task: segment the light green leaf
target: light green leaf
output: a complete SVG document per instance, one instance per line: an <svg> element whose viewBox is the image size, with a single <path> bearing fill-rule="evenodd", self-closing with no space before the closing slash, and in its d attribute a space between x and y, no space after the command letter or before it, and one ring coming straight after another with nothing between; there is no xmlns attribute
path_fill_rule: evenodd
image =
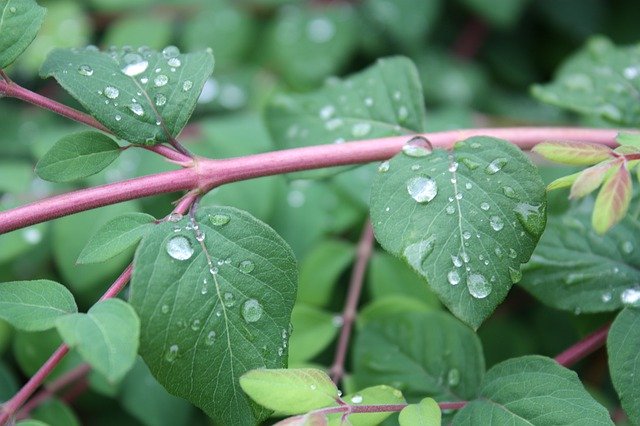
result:
<svg viewBox="0 0 640 426"><path fill-rule="evenodd" d="M326 240L315 245L314 249L303 259L300 268L300 281L297 301L308 305L321 307L326 305L330 302L334 287L341 275L352 262L355 255L355 247L351 244L346 242L335 240Z"/></svg>
<svg viewBox="0 0 640 426"><path fill-rule="evenodd" d="M452 425L491 424L506 424L517 425L546 424L550 425L573 424L579 419L588 419L588 425L613 425L607 410L595 401L584 388L576 373L561 366L553 360L545 357L532 355L506 360L487 371L479 399L470 402L455 415Z"/></svg>
<svg viewBox="0 0 640 426"><path fill-rule="evenodd" d="M125 302L119 299L109 299L97 303L85 314L80 313L68 315L57 320L56 324L58 331L66 344L77 349L81 356L95 369L114 382L120 380L134 364L137 352L140 329L140 322L133 308Z"/></svg>
<svg viewBox="0 0 640 426"><path fill-rule="evenodd" d="M640 123L640 110L635 108L640 91L640 45L617 47L605 38L595 37L590 40L584 48L565 61L555 76L554 81L545 85L537 85L532 88L533 95L544 102L578 112L601 117L613 123L637 127Z"/></svg>
<svg viewBox="0 0 640 426"><path fill-rule="evenodd" d="M640 342L640 309L627 308L619 313L612 325L607 338L607 347L609 368L613 384L619 396L623 407L631 422L635 424L640 423L640 353L638 349ZM640 294L640 290L636 290L636 297Z"/></svg>
<svg viewBox="0 0 640 426"><path fill-rule="evenodd" d="M578 172L573 174L561 177L556 179L550 183L546 186L547 191L569 187L573 184L581 173L582 172Z"/></svg>
<svg viewBox="0 0 640 426"><path fill-rule="evenodd" d="M622 146L626 147L630 147L640 149L640 134L632 133L619 133L616 138L616 141Z"/></svg>
<svg viewBox="0 0 640 426"><path fill-rule="evenodd" d="M0 69L7 67L26 49L36 36L44 20L46 9L38 5L35 0L0 0Z"/></svg>
<svg viewBox="0 0 640 426"><path fill-rule="evenodd" d="M151 145L168 141L179 134L192 113L205 81L213 71L213 56L208 52L181 54L173 47L166 47L162 53L142 48L137 51L121 49L100 52L94 49L56 49L50 53L41 70L42 77L52 76L98 120L117 136L132 143Z"/></svg>
<svg viewBox="0 0 640 426"><path fill-rule="evenodd" d="M505 297L512 285L520 279L520 264L528 260L545 226L546 218L546 195L544 186L536 168L518 148L503 140L486 137L475 137L455 144L453 152L437 149L431 153L420 141L407 143L402 152L380 167L380 171L373 184L371 204L371 217L376 237L386 251L404 259L417 272L424 277L443 303L458 317L476 329Z"/></svg>
<svg viewBox="0 0 640 426"><path fill-rule="evenodd" d="M392 405L405 404L406 400L400 391L389 386L382 385L369 387L343 397L342 398L346 403L354 406L361 405ZM373 426L378 425L393 413L392 411L384 412L351 414L346 418L351 426ZM343 425L341 414L328 415L329 426L339 426Z"/></svg>
<svg viewBox="0 0 640 426"><path fill-rule="evenodd" d="M102 226L97 231L91 238L78 257L77 263L84 264L101 262L110 259L138 243L142 237L148 233L153 228L155 220L153 216L143 213L129 213L117 217L109 221Z"/></svg>
<svg viewBox="0 0 640 426"><path fill-rule="evenodd" d="M333 340L338 332L340 323L336 323L336 315L319 309L312 306L296 303L293 309L291 322L295 332L291 334L289 345L289 363L300 363L311 359L327 347Z"/></svg>
<svg viewBox="0 0 640 426"><path fill-rule="evenodd" d="M430 395L435 398L449 401L466 400L476 396L485 371L484 358L478 337L472 330L447 314L440 312L427 312L425 313L406 313L369 322L358 334L354 348L354 379L359 387L387 384L401 389L408 401Z"/></svg>
<svg viewBox="0 0 640 426"><path fill-rule="evenodd" d="M240 384L243 391L258 403L270 409L286 415L300 414L320 408L338 405L339 393L337 387L323 371L315 369L259 369L250 371L240 376Z"/></svg>
<svg viewBox="0 0 640 426"><path fill-rule="evenodd" d="M442 413L436 401L431 398L424 398L418 403L409 405L400 412L399 419L400 426L440 426Z"/></svg>
<svg viewBox="0 0 640 426"><path fill-rule="evenodd" d="M87 131L69 135L62 138L40 159L35 168L36 173L43 179L54 182L67 182L93 175L101 171L113 162L120 155L120 146L105 134L93 131Z"/></svg>
<svg viewBox="0 0 640 426"><path fill-rule="evenodd" d="M36 280L32 281L19 281L0 283L0 317L11 323L15 327L27 331L40 331L55 327L55 319L77 312L77 307L72 294L67 288L57 282L46 280Z"/></svg>
<svg viewBox="0 0 640 426"><path fill-rule="evenodd" d="M593 165L613 157L611 148L603 145L592 143L568 141L546 141L538 144L531 150L549 160L570 165Z"/></svg>
<svg viewBox="0 0 640 426"><path fill-rule="evenodd" d="M201 207L195 217L199 239L189 218L159 224L143 240L137 249L131 286L130 300L142 320L141 355L158 381L171 393L189 400L220 424L254 424L270 413L253 405L241 392L238 380L243 373L254 368L283 368L286 364L291 310L294 302L297 278L295 258L286 243L270 228L246 213L230 207Z"/></svg>

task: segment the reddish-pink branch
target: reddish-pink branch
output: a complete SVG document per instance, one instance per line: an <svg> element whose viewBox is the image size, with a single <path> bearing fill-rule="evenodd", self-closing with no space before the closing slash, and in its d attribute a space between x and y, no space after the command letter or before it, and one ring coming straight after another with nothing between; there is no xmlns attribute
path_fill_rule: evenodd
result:
<svg viewBox="0 0 640 426"><path fill-rule="evenodd" d="M568 368L584 358L602 347L606 343L607 337L611 324L607 324L590 334L555 357L556 362Z"/></svg>
<svg viewBox="0 0 640 426"><path fill-rule="evenodd" d="M344 367L350 339L351 333L356 316L358 303L363 285L366 268L370 259L374 243L374 236L373 229L368 219L363 230L357 250L357 259L353 269L349 285L349 289L347 298L342 316L342 326L339 338L334 361L330 371L330 375L333 381L337 383L341 380L344 373Z"/></svg>

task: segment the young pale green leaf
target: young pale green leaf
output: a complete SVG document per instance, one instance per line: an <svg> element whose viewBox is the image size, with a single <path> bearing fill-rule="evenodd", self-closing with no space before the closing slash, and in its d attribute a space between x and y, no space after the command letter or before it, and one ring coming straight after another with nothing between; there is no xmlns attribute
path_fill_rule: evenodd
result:
<svg viewBox="0 0 640 426"><path fill-rule="evenodd" d="M341 321L336 322L336 318L341 320L340 316L322 310L317 308L300 303L296 303L292 312L292 317L291 322L295 331L290 338L289 363L298 363L310 360L328 346L333 340L338 332Z"/></svg>
<svg viewBox="0 0 640 426"><path fill-rule="evenodd" d="M9 65L29 46L36 36L44 20L46 9L38 5L35 0L0 0L0 69L5 68Z"/></svg>
<svg viewBox="0 0 640 426"><path fill-rule="evenodd" d="M610 329L607 340L607 347L609 368L613 384L619 396L623 407L631 422L635 424L640 423L640 353L637 349L640 345L640 309L627 308L618 314ZM635 298L640 298L640 289L636 289Z"/></svg>
<svg viewBox="0 0 640 426"><path fill-rule="evenodd" d="M78 257L77 263L84 264L102 262L112 258L138 243L142 237L148 233L153 228L155 220L153 216L143 213L129 213L117 217L109 221L97 230L97 231L91 238Z"/></svg>
<svg viewBox="0 0 640 426"><path fill-rule="evenodd" d="M628 296L640 280L640 225L633 219L627 218L603 236L597 235L591 227L589 212L576 209L571 209L562 217L551 217L548 226L548 230L541 239L529 263L524 266L524 278L521 285L545 304L554 308L571 311L579 310L586 313L615 311L629 304Z"/></svg>
<svg viewBox="0 0 640 426"><path fill-rule="evenodd" d="M38 162L35 168L36 173L43 179L54 182L68 182L93 175L101 171L113 162L120 154L120 146L108 136L102 133L93 131L86 131L66 136L59 140Z"/></svg>
<svg viewBox="0 0 640 426"><path fill-rule="evenodd" d="M137 50L125 49L113 49L107 52L99 52L95 48L77 49L55 49L50 53L41 70L42 77L53 77L99 121L117 136L132 143L151 145L169 141L180 133L192 113L203 86L213 69L213 55L209 52L182 54L172 45L159 52L143 48Z"/></svg>
<svg viewBox="0 0 640 426"><path fill-rule="evenodd" d="M431 398L425 398L416 404L410 404L401 411L399 417L399 422L400 426L440 426L442 413L436 401Z"/></svg>
<svg viewBox="0 0 640 426"><path fill-rule="evenodd" d="M635 108L640 87L640 45L616 47L607 39L600 37L593 37L584 48L565 61L555 76L554 81L545 85L537 85L532 88L533 95L544 102L578 112L601 117L613 123L637 127L640 123L640 109Z"/></svg>
<svg viewBox="0 0 640 426"><path fill-rule="evenodd" d="M581 198L589 194L601 185L607 173L614 165L612 162L606 162L588 168L577 174L577 175L571 187L569 198L574 199Z"/></svg>
<svg viewBox="0 0 640 426"><path fill-rule="evenodd" d="M286 243L270 228L245 212L229 207L201 207L195 216L195 224L188 218L157 224L137 248L131 285L130 300L141 318L141 355L158 381L171 393L186 399L202 409L219 424L254 424L269 415L269 411L256 406L240 389L239 377L248 370L258 368L282 368L286 366L291 311L295 298L297 278L295 257Z"/></svg>
<svg viewBox="0 0 640 426"><path fill-rule="evenodd" d="M616 138L616 141L623 147L631 147L636 149L640 149L640 134L626 133L619 133Z"/></svg>
<svg viewBox="0 0 640 426"><path fill-rule="evenodd" d="M546 186L547 191L569 187L573 184L580 174L582 172L578 172L573 174L561 177L555 180L550 183Z"/></svg>
<svg viewBox="0 0 640 426"><path fill-rule="evenodd" d="M403 259L424 278L440 299L458 317L476 329L505 297L512 285L520 279L520 264L527 261L545 227L546 219L546 195L543 183L535 167L518 148L505 141L487 137L476 137L456 143L452 152L437 149L431 152L419 143L409 142L401 153L382 165L373 185L370 211L376 238L387 251Z"/></svg>
<svg viewBox="0 0 640 426"><path fill-rule="evenodd" d="M328 376L322 370L312 369L256 369L243 374L239 381L243 391L259 404L273 410L286 415L301 414L316 409L338 405L339 393L338 389Z"/></svg>
<svg viewBox="0 0 640 426"><path fill-rule="evenodd" d="M599 192L594 205L592 217L592 224L596 232L601 235L605 233L613 226L622 220L627 212L632 194L632 183L630 174L625 164L619 164L612 167L612 172L607 178Z"/></svg>
<svg viewBox="0 0 640 426"><path fill-rule="evenodd" d="M81 356L95 369L113 382L119 381L131 368L134 364L138 348L140 329L140 322L133 308L125 302L119 299L109 299L97 303L85 314L81 313L73 314L59 318L56 322L57 329L66 344L77 349Z"/></svg>
<svg viewBox="0 0 640 426"><path fill-rule="evenodd" d="M406 313L369 322L359 331L354 348L354 379L358 387L374 386L381 383L393 384L402 390L406 398L410 400L430 395L436 398L449 401L465 400L476 397L485 370L484 359L479 339L472 330L447 314L440 312L428 312L424 313Z"/></svg>
<svg viewBox="0 0 640 426"><path fill-rule="evenodd" d="M612 154L611 148L599 144L583 142L565 141L548 141L536 145L532 150L538 154L549 160L564 164L573 165L592 165L611 158Z"/></svg>
<svg viewBox="0 0 640 426"><path fill-rule="evenodd" d="M385 385L380 385L369 387L343 397L342 398L347 404L355 406L362 405L391 405L406 404L406 400L398 389ZM374 426L380 424L394 412L388 411L386 412L362 413L348 415L348 424L355 426ZM340 426L345 424L342 420L342 414L333 414L328 416L329 426Z"/></svg>
<svg viewBox="0 0 640 426"><path fill-rule="evenodd" d="M57 282L46 280L36 280L32 281L24 281L6 282L0 284L0 317L19 329L27 331L40 331L54 327L57 319L77 312L77 307L72 294L67 288Z"/></svg>
<svg viewBox="0 0 640 426"><path fill-rule="evenodd" d="M452 425L494 424L529 425L533 424L548 425L573 424L579 419L588 419L588 425L613 425L607 410L595 401L591 395L585 390L576 373L561 366L553 360L545 357L533 355L510 359L496 365L487 372L479 398L470 402L455 415Z"/></svg>

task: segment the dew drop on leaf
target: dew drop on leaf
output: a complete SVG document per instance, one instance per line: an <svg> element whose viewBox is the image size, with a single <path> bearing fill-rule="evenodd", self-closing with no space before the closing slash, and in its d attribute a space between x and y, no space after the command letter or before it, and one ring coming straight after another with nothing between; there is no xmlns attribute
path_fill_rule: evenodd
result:
<svg viewBox="0 0 640 426"><path fill-rule="evenodd" d="M166 246L166 250L169 255L173 258L177 260L185 260L189 259L193 255L194 251L189 240L182 236L175 236L168 241Z"/></svg>
<svg viewBox="0 0 640 426"><path fill-rule="evenodd" d="M411 157L424 157L430 154L433 150L432 145L429 140L421 136L415 136L403 145L402 149L403 153Z"/></svg>
<svg viewBox="0 0 640 426"><path fill-rule="evenodd" d="M446 213L450 215L455 213L456 210L454 206L452 205L447 205L447 207L445 209Z"/></svg>
<svg viewBox="0 0 640 426"><path fill-rule="evenodd" d="M226 307L232 307L234 306L236 302L235 297L231 292L225 292L223 296L223 302Z"/></svg>
<svg viewBox="0 0 640 426"><path fill-rule="evenodd" d="M502 220L499 216L492 216L490 219L490 224L493 230L495 231L499 231L503 229L504 225L504 224Z"/></svg>
<svg viewBox="0 0 640 426"><path fill-rule="evenodd" d="M78 72L80 75L87 76L92 76L94 72L94 70L88 65L80 65L78 68Z"/></svg>
<svg viewBox="0 0 640 426"><path fill-rule="evenodd" d="M193 82L190 80L186 80L185 82L184 80L182 87L183 91L189 91L193 86Z"/></svg>
<svg viewBox="0 0 640 426"><path fill-rule="evenodd" d="M403 253L405 258L409 264L417 270L422 270L422 264L429 255L433 251L435 243L435 236L431 236L425 240L420 241L416 243L410 245L406 247Z"/></svg>
<svg viewBox="0 0 640 426"><path fill-rule="evenodd" d="M460 281L460 277L459 273L455 270L451 270L447 275L448 282L452 285L457 285Z"/></svg>
<svg viewBox="0 0 640 426"><path fill-rule="evenodd" d="M156 107L157 106L163 106L166 104L167 100L166 96L163 94L159 93L157 94L156 94L154 98Z"/></svg>
<svg viewBox="0 0 640 426"><path fill-rule="evenodd" d="M490 209L490 205L488 203L484 202L482 204L481 202L480 208L485 211L489 210Z"/></svg>
<svg viewBox="0 0 640 426"><path fill-rule="evenodd" d="M191 324L191 329L194 331L198 331L201 327L201 322L199 319L195 319Z"/></svg>
<svg viewBox="0 0 640 426"><path fill-rule="evenodd" d="M496 158L486 166L485 171L485 173L492 175L500 171L506 165L507 161L505 158Z"/></svg>
<svg viewBox="0 0 640 426"><path fill-rule="evenodd" d="M422 203L426 203L434 199L438 191L437 185L435 180L428 176L417 176L410 178L407 182L407 190L410 196L417 202Z"/></svg>
<svg viewBox="0 0 640 426"><path fill-rule="evenodd" d="M106 86L103 92L106 97L110 99L114 99L118 98L119 94L119 89L116 88L112 86Z"/></svg>
<svg viewBox="0 0 640 426"><path fill-rule="evenodd" d="M165 314L169 312L170 310L170 309L169 305L165 304L161 306L161 312Z"/></svg>
<svg viewBox="0 0 640 426"><path fill-rule="evenodd" d="M509 271L511 282L515 284L515 283L519 282L522 278L522 273L520 269L516 269L511 267L509 267Z"/></svg>
<svg viewBox="0 0 640 426"><path fill-rule="evenodd" d="M536 237L541 235L544 230L545 222L544 211L542 205L533 205L526 203L518 203L514 209L516 216L521 224L528 233Z"/></svg>
<svg viewBox="0 0 640 426"><path fill-rule="evenodd" d="M240 261L239 267L238 267L241 272L246 274L250 273L254 270L255 266L253 262L249 260L245 260L241 262Z"/></svg>
<svg viewBox="0 0 640 426"><path fill-rule="evenodd" d="M149 63L145 60L139 54L135 53L127 53L123 59L125 64L121 70L124 74L131 77L136 76L144 72L148 67Z"/></svg>
<svg viewBox="0 0 640 426"><path fill-rule="evenodd" d="M601 297L602 302L607 303L611 301L612 300L612 296L611 292L605 292L607 293L603 293Z"/></svg>
<svg viewBox="0 0 640 426"><path fill-rule="evenodd" d="M353 125L351 131L352 135L355 137L363 137L367 135L371 130L371 124L364 122L360 123L358 123Z"/></svg>
<svg viewBox="0 0 640 426"><path fill-rule="evenodd" d="M121 115L117 114L116 114L114 118L115 118L116 121L121 121L122 117Z"/></svg>
<svg viewBox="0 0 640 426"><path fill-rule="evenodd" d="M250 299L243 303L241 314L242 312L242 316L246 322L251 323L258 321L262 315L263 309L260 303L255 299Z"/></svg>
<svg viewBox="0 0 640 426"><path fill-rule="evenodd" d="M626 254L630 254L633 252L634 248L634 246L632 242L630 241L625 241L622 245L622 251Z"/></svg>
<svg viewBox="0 0 640 426"><path fill-rule="evenodd" d="M503 194L509 198L513 199L517 199L517 195L512 187L506 186L501 188L503 189L502 190Z"/></svg>
<svg viewBox="0 0 640 426"><path fill-rule="evenodd" d="M156 87L160 87L164 86L169 82L169 78L165 75L164 74L160 74L154 77L154 84Z"/></svg>
<svg viewBox="0 0 640 426"><path fill-rule="evenodd" d="M225 225L230 222L230 217L226 215L222 214L214 214L216 215L211 215L209 218L211 223L215 226L221 226Z"/></svg>
<svg viewBox="0 0 640 426"><path fill-rule="evenodd" d="M130 104L128 107L136 116L140 116L144 115L144 110L142 106L138 103L132 103L134 104Z"/></svg>
<svg viewBox="0 0 640 426"><path fill-rule="evenodd" d="M178 213L172 213L167 216L167 221L172 222L174 223L179 221L182 220L182 214Z"/></svg>
<svg viewBox="0 0 640 426"><path fill-rule="evenodd" d="M508 256L513 259L515 259L517 256L517 252L512 248L510 248L509 251Z"/></svg>
<svg viewBox="0 0 640 426"><path fill-rule="evenodd" d="M169 347L165 355L165 359L169 362L173 362L177 359L179 350L179 346L174 344Z"/></svg>
<svg viewBox="0 0 640 426"><path fill-rule="evenodd" d="M470 294L474 297L478 299L486 298L490 294L492 290L492 286L486 279L483 275L477 273L473 273L468 276L467 281L467 286Z"/></svg>
<svg viewBox="0 0 640 426"><path fill-rule="evenodd" d="M449 386L454 387L458 385L460 381L460 373L458 369L452 368L454 369L449 370L449 371L447 375L447 382Z"/></svg>
<svg viewBox="0 0 640 426"><path fill-rule="evenodd" d="M480 164L468 158L464 157L462 158L460 158L460 162L465 165L468 169L472 171L479 167Z"/></svg>
<svg viewBox="0 0 640 426"><path fill-rule="evenodd" d="M455 267L461 267L463 263L459 256L456 256L452 255L451 258L453 263Z"/></svg>
<svg viewBox="0 0 640 426"><path fill-rule="evenodd" d="M629 288L624 290L621 294L620 298L623 305L636 307L640 306L640 287L635 287L633 288Z"/></svg>
<svg viewBox="0 0 640 426"><path fill-rule="evenodd" d="M176 68L181 66L181 62L179 58L175 57L173 58L168 59L167 63L170 67L174 67Z"/></svg>
<svg viewBox="0 0 640 426"><path fill-rule="evenodd" d="M361 395L357 394L351 398L351 402L355 404L359 404L363 402L363 398Z"/></svg>
<svg viewBox="0 0 640 426"><path fill-rule="evenodd" d="M216 333L215 331L211 331L207 334L206 338L205 343L207 346L212 346L215 342L216 337Z"/></svg>
<svg viewBox="0 0 640 426"><path fill-rule="evenodd" d="M165 59L168 59L176 57L180 54L180 51L178 47L171 45L169 45L162 50L162 54Z"/></svg>
<svg viewBox="0 0 640 426"><path fill-rule="evenodd" d="M385 161L379 164L378 171L382 173L383 173L388 171L390 166L389 165L389 161Z"/></svg>

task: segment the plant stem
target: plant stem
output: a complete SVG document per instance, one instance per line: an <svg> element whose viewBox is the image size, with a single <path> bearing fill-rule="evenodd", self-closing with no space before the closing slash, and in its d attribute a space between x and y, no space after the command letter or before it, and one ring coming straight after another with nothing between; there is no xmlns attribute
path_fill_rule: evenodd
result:
<svg viewBox="0 0 640 426"><path fill-rule="evenodd" d="M2 78L6 83L11 84L12 84L12 80L10 78L5 72L3 69L0 69L0 78Z"/></svg>
<svg viewBox="0 0 640 426"><path fill-rule="evenodd" d="M351 333L356 316L358 303L363 285L367 265L371 256L374 243L374 235L370 220L367 219L357 249L357 259L353 269L349 285L349 290L342 317L343 322L333 365L330 370L330 374L333 382L337 383L341 380L344 373L344 368L346 356L348 350Z"/></svg>
<svg viewBox="0 0 640 426"><path fill-rule="evenodd" d="M335 145L323 145L291 149L228 159L214 160L199 158L193 168L165 172L92 188L88 188L38 201L25 206L0 212L0 234L67 215L132 199L176 191L196 189L206 192L212 188L227 183L267 176L334 166L358 164L388 159L398 152L409 137L401 136L360 141ZM479 135L491 136L505 139L526 150L545 140L577 140L617 147L615 140L618 130L611 129L555 128L525 128L478 129L460 130L424 134L435 147L449 149L456 141Z"/></svg>
<svg viewBox="0 0 640 426"><path fill-rule="evenodd" d="M603 346L606 342L607 337L611 324L607 324L590 334L555 357L556 362L565 367L570 367L576 363L597 350Z"/></svg>

